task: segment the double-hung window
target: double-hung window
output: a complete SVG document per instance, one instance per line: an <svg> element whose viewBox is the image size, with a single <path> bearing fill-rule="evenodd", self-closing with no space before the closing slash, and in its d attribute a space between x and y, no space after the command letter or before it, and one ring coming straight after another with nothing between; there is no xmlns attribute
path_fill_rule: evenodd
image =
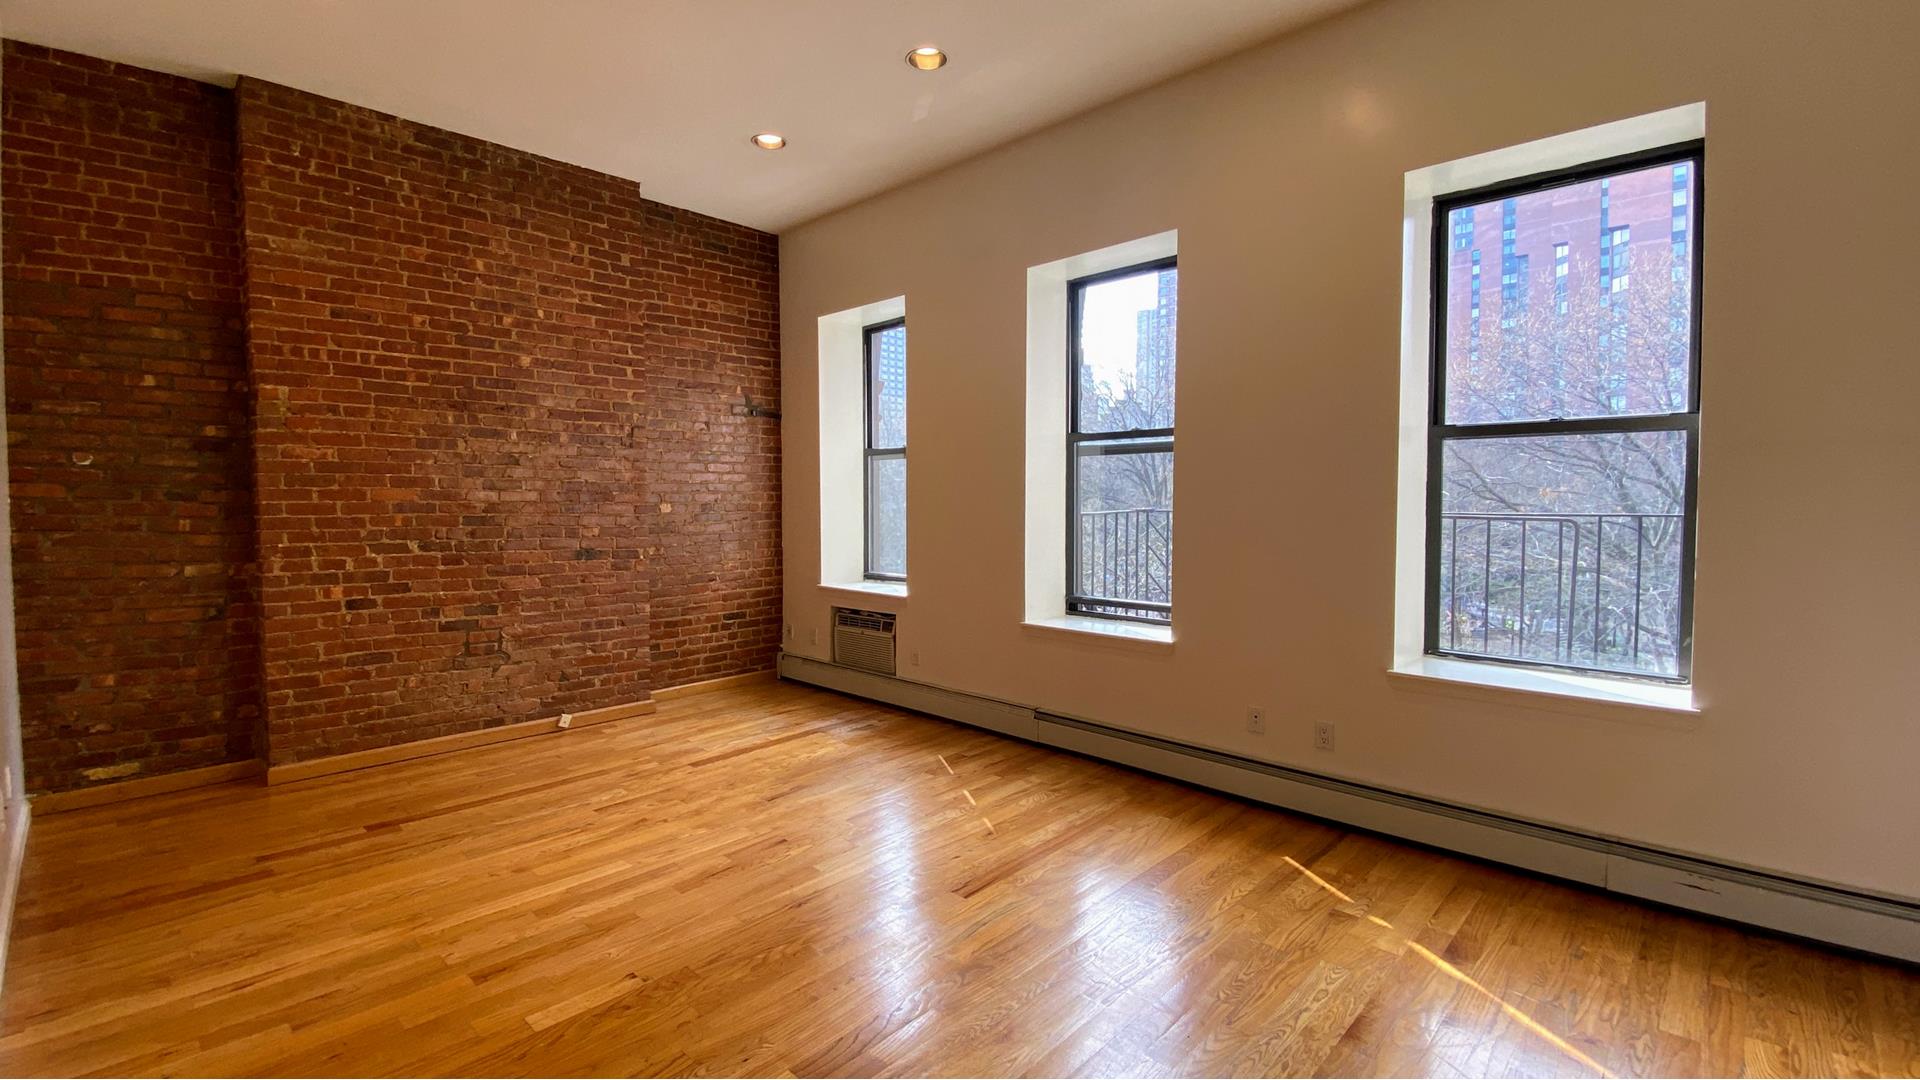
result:
<svg viewBox="0 0 1920 1080"><path fill-rule="evenodd" d="M1435 202L1431 395L1428 445L1425 646L1429 654L1674 682L1690 680L1699 403L1701 146L1697 141L1443 197ZM1501 289L1483 290L1475 268L1498 261ZM1479 319L1482 308L1497 308L1498 318Z"/></svg>
<svg viewBox="0 0 1920 1080"><path fill-rule="evenodd" d="M1178 273L1172 258L1080 278L1068 283L1069 347L1067 451L1067 612L1167 624L1172 616L1172 547Z"/></svg>
<svg viewBox="0 0 1920 1080"><path fill-rule="evenodd" d="M907 462L906 417L906 320L897 319L864 328L864 441L865 467L864 577L871 580L904 581L906 577L906 484Z"/></svg>

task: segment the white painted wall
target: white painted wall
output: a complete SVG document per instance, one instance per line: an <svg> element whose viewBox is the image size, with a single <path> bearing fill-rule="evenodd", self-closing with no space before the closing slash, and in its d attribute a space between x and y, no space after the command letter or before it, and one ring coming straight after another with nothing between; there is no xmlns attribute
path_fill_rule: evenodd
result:
<svg viewBox="0 0 1920 1080"><path fill-rule="evenodd" d="M28 822L28 806L25 794L14 627L14 592L11 562L10 499L0 499L0 537L10 542L0 544L0 981L4 978L14 899L23 856ZM0 479L7 476L5 409L0 409ZM0 369L0 402L4 401L4 371Z"/></svg>
<svg viewBox="0 0 1920 1080"><path fill-rule="evenodd" d="M1920 706L1914 690L1920 632L1920 326L1912 315L1920 165L1920 5L1904 1L1706 3L1617 0L1605 9L1529 0L1381 0L782 235L786 601L790 651L825 658L830 593L820 588L818 317L903 293L912 312L910 608L902 608L902 675L1292 765L1771 870L1920 899ZM1694 101L1709 108L1695 716L1432 685L1392 676L1403 179L1408 170ZM1023 630L1027 268L1140 236L1178 229L1181 268L1176 644L1152 651ZM1338 752L1311 749L1311 721L1338 723ZM1268 707L1267 735L1244 732L1245 707Z"/></svg>

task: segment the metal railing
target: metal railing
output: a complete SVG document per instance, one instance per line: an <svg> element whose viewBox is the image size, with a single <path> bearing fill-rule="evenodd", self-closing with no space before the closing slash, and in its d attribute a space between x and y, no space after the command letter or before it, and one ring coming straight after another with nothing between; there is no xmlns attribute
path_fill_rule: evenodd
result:
<svg viewBox="0 0 1920 1080"><path fill-rule="evenodd" d="M1681 611L1682 514L1595 514L1445 513L1440 518L1436 646L1441 652L1605 672L1673 676L1678 670Z"/></svg>
<svg viewBox="0 0 1920 1080"><path fill-rule="evenodd" d="M1078 516L1078 578L1075 593L1070 598L1073 609L1164 622L1171 614L1171 548L1172 510L1156 508L1131 509L1081 512Z"/></svg>

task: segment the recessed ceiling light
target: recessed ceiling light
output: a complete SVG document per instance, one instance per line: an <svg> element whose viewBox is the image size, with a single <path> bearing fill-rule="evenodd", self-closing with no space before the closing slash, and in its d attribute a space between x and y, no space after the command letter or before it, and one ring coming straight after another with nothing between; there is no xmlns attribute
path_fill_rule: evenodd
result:
<svg viewBox="0 0 1920 1080"><path fill-rule="evenodd" d="M764 150L777 150L783 148L786 144L786 140L782 135L771 132L762 132L751 137L751 142L756 146Z"/></svg>
<svg viewBox="0 0 1920 1080"><path fill-rule="evenodd" d="M922 71L933 71L945 65L948 59L947 55L937 47L923 46L907 53L905 59L910 66Z"/></svg>

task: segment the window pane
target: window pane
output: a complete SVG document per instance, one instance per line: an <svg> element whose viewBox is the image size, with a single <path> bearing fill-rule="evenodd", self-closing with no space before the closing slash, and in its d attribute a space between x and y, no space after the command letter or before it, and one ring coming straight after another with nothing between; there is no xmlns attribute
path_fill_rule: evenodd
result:
<svg viewBox="0 0 1920 1080"><path fill-rule="evenodd" d="M1170 267L1096 282L1080 289L1079 369L1076 375L1079 412L1078 431L1089 433L1173 427L1177 328L1177 269Z"/></svg>
<svg viewBox="0 0 1920 1080"><path fill-rule="evenodd" d="M1095 448L1082 445L1077 459L1075 533L1077 548L1077 579L1074 589L1078 595L1172 604L1171 559L1173 452L1101 453ZM1092 609L1103 613L1165 619L1165 612L1121 607Z"/></svg>
<svg viewBox="0 0 1920 1080"><path fill-rule="evenodd" d="M1455 209L1449 215L1446 257L1446 423L1461 424L1655 414L1688 409L1695 241L1693 187L1696 169L1682 161Z"/></svg>
<svg viewBox="0 0 1920 1080"><path fill-rule="evenodd" d="M905 576L906 571L906 459L902 457L876 457L869 459L869 531L867 572Z"/></svg>
<svg viewBox="0 0 1920 1080"><path fill-rule="evenodd" d="M1687 433L1655 431L1449 440L1444 443L1439 545L1438 646L1443 651L1641 674L1675 675L1679 670Z"/></svg>
<svg viewBox="0 0 1920 1080"><path fill-rule="evenodd" d="M870 334L870 368L869 407L872 424L870 435L872 448L898 448L906 446L906 326L901 324Z"/></svg>

